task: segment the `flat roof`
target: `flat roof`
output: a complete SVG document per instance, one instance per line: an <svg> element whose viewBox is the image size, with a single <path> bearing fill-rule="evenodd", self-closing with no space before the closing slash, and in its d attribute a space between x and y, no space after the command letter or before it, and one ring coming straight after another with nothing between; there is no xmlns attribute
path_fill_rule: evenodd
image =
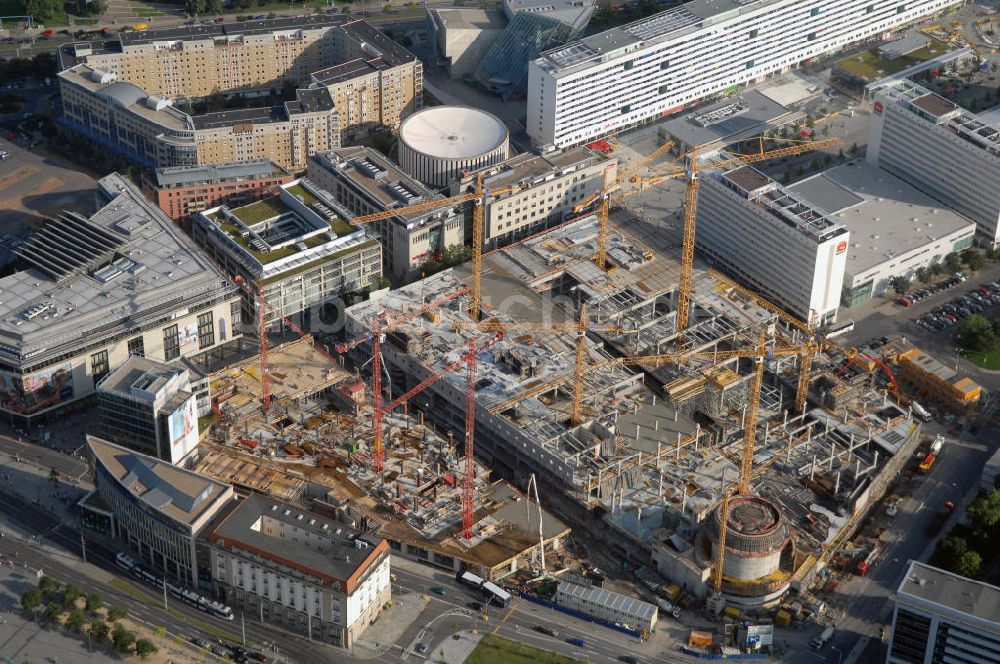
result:
<svg viewBox="0 0 1000 664"><path fill-rule="evenodd" d="M376 150L365 146L349 146L310 156L310 168L321 168L348 180L361 190L383 209L406 206L443 197L403 171L399 166ZM393 219L408 220L418 220L440 211L436 209L413 212L402 211ZM449 207L448 203L441 207Z"/></svg>
<svg viewBox="0 0 1000 664"><path fill-rule="evenodd" d="M617 158L582 145L540 155L529 152L518 154L498 164L486 167L463 178L463 182L472 182L477 172L484 173L484 185L488 188L503 188L523 181L529 184L536 184L550 174L574 171L599 163L606 163ZM499 195L499 198L516 195L517 191Z"/></svg>
<svg viewBox="0 0 1000 664"><path fill-rule="evenodd" d="M595 586L584 586L570 582L563 581L558 584L558 592L565 595L621 612L625 616L645 621L652 621L658 613L657 606L644 601Z"/></svg>
<svg viewBox="0 0 1000 664"><path fill-rule="evenodd" d="M276 562L292 566L326 581L337 580L345 583L372 563L371 556L384 540L379 536L355 530L346 525L305 510L296 505L269 498L252 492L212 531L212 540L226 547L233 545ZM292 528L304 532L293 539Z"/></svg>
<svg viewBox="0 0 1000 664"><path fill-rule="evenodd" d="M312 80L321 85L332 85L353 79L361 76L375 73L389 68L389 65L380 59L366 59L358 58L313 72L311 76Z"/></svg>
<svg viewBox="0 0 1000 664"><path fill-rule="evenodd" d="M981 629L1000 635L1000 588L983 582L970 579L918 561L911 561L909 568L896 593L897 603L910 604L933 612L951 614L954 619L968 618Z"/></svg>
<svg viewBox="0 0 1000 664"><path fill-rule="evenodd" d="M831 218L845 226L851 233L846 270L847 275L857 275L941 238L963 230L974 233L975 223L952 210L888 172L862 159L856 159L789 186L790 190L827 212Z"/></svg>
<svg viewBox="0 0 1000 664"><path fill-rule="evenodd" d="M957 105L935 93L929 93L910 102L915 106L935 117L939 117L956 109Z"/></svg>
<svg viewBox="0 0 1000 664"><path fill-rule="evenodd" d="M445 28L450 31L465 30L488 31L486 30L501 31L506 27L507 22L502 12L490 9L458 8L428 8L428 14L434 14Z"/></svg>
<svg viewBox="0 0 1000 664"><path fill-rule="evenodd" d="M192 120L196 129L210 129L231 126L241 124L261 124L283 122L288 120L288 116L283 105L269 107L241 109L235 109L192 116Z"/></svg>
<svg viewBox="0 0 1000 664"><path fill-rule="evenodd" d="M728 143L759 134L770 128L771 124L780 120L791 121L792 111L769 97L752 89L742 94L663 123L660 130L682 144L690 146L702 146L722 141ZM793 115L797 117L802 115L797 112Z"/></svg>
<svg viewBox="0 0 1000 664"><path fill-rule="evenodd" d="M110 392L133 399L152 401L156 398L158 392L165 387L169 380L183 371L180 367L148 358L134 355L130 355L122 364L104 378L99 385L99 391ZM138 392L131 390L134 386Z"/></svg>
<svg viewBox="0 0 1000 664"><path fill-rule="evenodd" d="M55 355L77 351L80 343L120 332L122 324L132 329L154 317L233 292L236 288L222 273L165 214L126 179L114 172L98 181L98 194L104 205L85 221L117 242L114 251L91 254L95 260L82 262L69 272L64 272L65 262L57 256L35 255L22 269L1 279L0 328L0 357L33 364ZM39 229L18 245L16 250L26 253ZM59 247L46 241L41 248L51 253ZM11 236L1 239L5 243L20 242Z"/></svg>
<svg viewBox="0 0 1000 664"><path fill-rule="evenodd" d="M87 443L96 463L105 469L123 488L142 502L178 522L191 526L208 512L217 510L233 496L231 486L173 465L168 462L136 452L88 434Z"/></svg>
<svg viewBox="0 0 1000 664"><path fill-rule="evenodd" d="M187 41L244 35L265 34L279 31L299 29L317 29L340 26L354 19L342 14L329 15L325 14L306 15L247 21L216 23L208 25L198 24L194 25L152 29L141 31L122 31L119 35L120 42L126 46L149 44L157 42L182 40Z"/></svg>
<svg viewBox="0 0 1000 664"><path fill-rule="evenodd" d="M288 171L267 159L255 159L213 164L157 168L154 175L157 186L162 187L174 187L205 182L215 182L234 181L244 179L258 179L273 176L289 176Z"/></svg>

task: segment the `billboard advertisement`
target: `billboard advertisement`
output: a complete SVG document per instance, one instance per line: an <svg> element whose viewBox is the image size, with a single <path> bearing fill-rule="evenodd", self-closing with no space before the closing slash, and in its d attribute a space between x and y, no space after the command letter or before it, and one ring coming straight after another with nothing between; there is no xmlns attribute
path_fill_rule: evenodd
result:
<svg viewBox="0 0 1000 664"><path fill-rule="evenodd" d="M199 443L196 408L196 398L192 395L182 406L170 414L168 422L168 433L170 441L170 462L175 463L196 448Z"/></svg>
<svg viewBox="0 0 1000 664"><path fill-rule="evenodd" d="M71 364L67 362L24 376L8 372L0 372L0 407L9 411L24 414L29 414L42 411L74 398L73 372Z"/></svg>
<svg viewBox="0 0 1000 664"><path fill-rule="evenodd" d="M180 351L181 355L186 355L194 353L198 348L198 328L196 323L191 323L187 324L178 324L178 330Z"/></svg>

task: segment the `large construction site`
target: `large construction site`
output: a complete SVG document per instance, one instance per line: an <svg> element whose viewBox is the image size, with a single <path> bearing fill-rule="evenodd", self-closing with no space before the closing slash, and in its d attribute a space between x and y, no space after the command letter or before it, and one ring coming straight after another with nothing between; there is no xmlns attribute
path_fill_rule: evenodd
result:
<svg viewBox="0 0 1000 664"><path fill-rule="evenodd" d="M835 345L719 274L694 264L687 321L678 322L679 287L683 277L680 237L623 213L615 213L605 236L606 270L594 259L603 232L597 216L586 217L482 257L480 283L462 267L446 271L347 310L347 338L367 338L351 351L363 377L370 378L373 364L390 397L424 386L408 403L442 434L475 446L475 456L496 475L524 488L536 477L545 506L573 527L603 541L609 559L654 567L661 576L700 597L713 597L716 606L762 607L776 605L791 587L805 593L917 445L918 427L877 381L877 372L840 371L848 358ZM372 443L389 458L406 449L390 436ZM388 460L382 473L396 472Z"/></svg>
<svg viewBox="0 0 1000 664"><path fill-rule="evenodd" d="M384 472L376 474L371 463L372 407L365 384L307 337L266 350L271 406L265 411L261 357L256 355L211 376L213 400L218 419L203 444L197 472L235 485L239 489L269 494L287 501L299 502L359 529L376 531L391 542L395 552L454 570L470 568L490 578L499 578L524 568L540 567L543 551L556 560L570 528L504 481L492 479L490 471L477 463L473 471L476 501L471 538L462 537L462 477L465 461L454 438L425 422L421 414L408 415L404 409L387 414L382 423L388 441Z"/></svg>

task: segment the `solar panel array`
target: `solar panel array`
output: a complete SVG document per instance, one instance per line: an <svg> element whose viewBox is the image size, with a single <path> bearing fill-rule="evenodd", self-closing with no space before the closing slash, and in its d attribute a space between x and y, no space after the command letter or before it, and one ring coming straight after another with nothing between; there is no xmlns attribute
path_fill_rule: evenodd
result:
<svg viewBox="0 0 1000 664"><path fill-rule="evenodd" d="M626 26L621 29L639 40L647 40L685 28L699 23L702 19L683 6L680 6L653 16L649 19Z"/></svg>

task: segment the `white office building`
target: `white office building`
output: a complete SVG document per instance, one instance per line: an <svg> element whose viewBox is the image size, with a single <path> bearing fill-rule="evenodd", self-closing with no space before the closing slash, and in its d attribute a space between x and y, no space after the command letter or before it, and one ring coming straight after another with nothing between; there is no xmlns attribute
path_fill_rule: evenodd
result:
<svg viewBox="0 0 1000 664"><path fill-rule="evenodd" d="M883 89L875 96L867 155L869 161L889 171L977 223L977 242L993 249L1000 243L1000 115L996 109L977 115L972 114L944 98L906 79Z"/></svg>
<svg viewBox="0 0 1000 664"><path fill-rule="evenodd" d="M697 245L719 268L811 325L823 325L836 321L848 248L849 233L845 227L789 190L749 165L725 172L711 171L702 174L699 193L697 223Z"/></svg>
<svg viewBox="0 0 1000 664"><path fill-rule="evenodd" d="M895 606L886 664L935 664L939 663L976 664L1000 661L1000 588L976 581L915 561L910 566L895 595Z"/></svg>
<svg viewBox="0 0 1000 664"><path fill-rule="evenodd" d="M588 141L676 111L691 102L740 85L761 81L766 75L784 71L800 62L864 40L879 39L892 29L958 4L959 0L712 0L695 0L636 22L584 38L545 52L529 65L526 130L536 145L553 144L561 147Z"/></svg>
<svg viewBox="0 0 1000 664"><path fill-rule="evenodd" d="M796 183L788 189L810 204L826 211L833 220L847 228L850 234L841 300L846 307L860 304L886 292L893 277L902 276L914 279L917 270L943 261L946 254L971 247L977 224L946 207L887 171L859 158Z"/></svg>

